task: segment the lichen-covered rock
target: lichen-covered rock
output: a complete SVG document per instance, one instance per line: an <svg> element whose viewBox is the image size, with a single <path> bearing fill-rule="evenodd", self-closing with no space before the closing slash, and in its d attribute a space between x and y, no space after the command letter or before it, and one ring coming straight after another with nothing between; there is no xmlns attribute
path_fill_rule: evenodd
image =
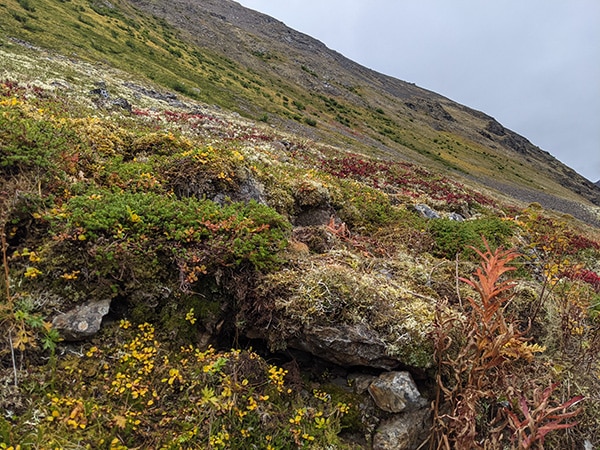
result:
<svg viewBox="0 0 600 450"><path fill-rule="evenodd" d="M423 204L417 204L414 208L424 217L428 219L438 219L441 217L439 213L434 210L427 205Z"/></svg>
<svg viewBox="0 0 600 450"><path fill-rule="evenodd" d="M427 402L421 395L409 372L390 372L382 374L369 385L368 390L373 399L378 407L383 410L392 413L398 413L407 410L411 410L418 409L427 405Z"/></svg>
<svg viewBox="0 0 600 450"><path fill-rule="evenodd" d="M426 421L430 411L426 408L421 409L396 415L382 422L375 433L373 440L373 450L413 450L419 448L426 436L427 432Z"/></svg>
<svg viewBox="0 0 600 450"><path fill-rule="evenodd" d="M67 341L76 341L85 339L94 335L100 330L102 320L109 311L110 305L110 300L102 300L98 301L93 301L76 307L72 310L57 316L53 319L52 325L60 334L63 339Z"/></svg>
<svg viewBox="0 0 600 450"><path fill-rule="evenodd" d="M349 252L334 250L322 255L313 255L296 261L297 266L264 276L255 294L260 300L255 303L262 305L269 304L269 311L274 312L265 323L266 329L250 331L255 335L259 334L268 340L272 348L294 347L345 367L360 365L390 370L403 366L425 369L431 366L433 352L429 335L434 317L434 301L422 295L415 295L408 289L404 288L410 275L400 266L380 270L375 266L364 266L360 256Z"/></svg>

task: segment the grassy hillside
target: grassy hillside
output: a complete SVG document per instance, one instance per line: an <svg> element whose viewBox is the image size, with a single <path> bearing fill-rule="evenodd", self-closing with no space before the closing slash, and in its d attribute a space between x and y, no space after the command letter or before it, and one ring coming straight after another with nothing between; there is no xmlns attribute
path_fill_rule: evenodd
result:
<svg viewBox="0 0 600 450"><path fill-rule="evenodd" d="M490 117L457 104L439 95L362 68L307 37L230 2L210 2L200 5L183 0L173 2L167 7L160 2L129 1L73 0L62 2L43 0L37 2L6 0L0 5L6 18L0 28L4 35L91 61L100 61L143 77L192 98L239 112L243 116L273 123L296 133L384 158L401 159L445 171L460 179L464 177L526 201L538 196L541 203L590 221L597 221L597 209L588 203L600 204L600 195L596 187L523 138L505 129ZM493 182L501 177L503 184Z"/></svg>
<svg viewBox="0 0 600 450"><path fill-rule="evenodd" d="M432 406L432 442L442 448L519 448L545 444L547 448L600 447L598 408L600 365L600 233L597 227L533 203L527 204L473 180L487 177L521 192L542 192L556 201L586 202L548 176L533 177L526 160L542 156L486 146L486 136L473 134L486 127L490 136L508 136L488 118L444 100L376 103L383 95L356 86L342 95L326 96L196 47L189 36L160 19L144 15L125 2L0 0L3 20L0 25L0 231L2 254L0 285L0 448L369 448L378 426L391 416L376 409L371 400L345 384L354 377L399 368L410 370ZM80 341L63 340L52 322L60 313L92 301L110 301L110 310L97 334ZM331 331L375 337L361 359L343 359L340 348L306 351ZM284 56L257 54L253 56L267 65ZM419 211L427 204L440 218L426 219ZM324 76L305 64L306 79Z"/></svg>

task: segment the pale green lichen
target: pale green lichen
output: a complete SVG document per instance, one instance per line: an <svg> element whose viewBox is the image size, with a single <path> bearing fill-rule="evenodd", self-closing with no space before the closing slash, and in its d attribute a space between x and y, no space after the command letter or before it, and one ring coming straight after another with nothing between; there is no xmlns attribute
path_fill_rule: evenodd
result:
<svg viewBox="0 0 600 450"><path fill-rule="evenodd" d="M272 301L274 307L279 313L285 329L290 333L300 325L307 327L322 325L330 326L363 324L375 331L386 346L386 353L407 365L425 368L431 365L432 349L428 335L434 319L434 299L410 290L410 278L402 282L402 274L391 275L366 264L357 254L336 250L326 255L316 256L299 263L297 267L267 275L261 284L261 294Z"/></svg>

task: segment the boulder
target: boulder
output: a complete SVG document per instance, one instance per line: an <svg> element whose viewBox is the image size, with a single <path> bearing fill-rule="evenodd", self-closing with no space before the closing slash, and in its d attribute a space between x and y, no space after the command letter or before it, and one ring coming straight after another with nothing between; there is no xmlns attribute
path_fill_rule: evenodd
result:
<svg viewBox="0 0 600 450"><path fill-rule="evenodd" d="M428 219L438 219L441 217L438 212L437 212L425 204L418 204L414 206L414 207L422 216Z"/></svg>
<svg viewBox="0 0 600 450"><path fill-rule="evenodd" d="M423 408L417 410L396 415L382 422L379 426L374 435L372 449L375 450L414 450L420 447L422 443L427 437L428 428L426 422L429 415L429 409Z"/></svg>
<svg viewBox="0 0 600 450"><path fill-rule="evenodd" d="M78 306L71 310L55 317L52 322L52 326L56 329L65 341L77 341L85 339L94 335L99 331L103 317L109 312L110 304L110 300L100 300L86 303Z"/></svg>
<svg viewBox="0 0 600 450"><path fill-rule="evenodd" d="M378 407L387 412L396 413L418 409L427 405L427 401L421 396L409 372L388 372L382 374L369 385L368 390L373 399Z"/></svg>
<svg viewBox="0 0 600 450"><path fill-rule="evenodd" d="M349 325L342 324L336 327L322 326L316 325L306 329L301 337L290 340L289 346L318 356L323 359L345 367L360 366L379 368L389 370L393 369L400 365L400 361L387 355L387 346L378 334L363 324Z"/></svg>
<svg viewBox="0 0 600 450"><path fill-rule="evenodd" d="M465 218L460 214L452 212L448 215L448 219L451 220L461 222L465 220Z"/></svg>

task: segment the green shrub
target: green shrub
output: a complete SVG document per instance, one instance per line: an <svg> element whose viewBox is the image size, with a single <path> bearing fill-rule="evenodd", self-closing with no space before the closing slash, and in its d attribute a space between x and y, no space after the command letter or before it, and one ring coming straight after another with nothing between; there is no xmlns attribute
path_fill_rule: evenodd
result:
<svg viewBox="0 0 600 450"><path fill-rule="evenodd" d="M27 11L31 12L35 12L36 10L36 8L28 1L30 0L17 0L17 1L21 7Z"/></svg>
<svg viewBox="0 0 600 450"><path fill-rule="evenodd" d="M190 283L196 281L198 273L206 273L218 267L248 264L259 270L273 268L279 261L278 253L287 243L288 222L273 210L254 201L247 204L237 203L221 206L211 201L192 198L179 199L174 196L148 192L115 192L101 190L71 198L65 206L65 212L50 217L57 232L61 231L72 239L92 245L97 258L101 257L110 269L116 270L128 261L137 261L141 264L159 263L165 256L178 266ZM116 261L113 266L108 263Z"/></svg>
<svg viewBox="0 0 600 450"><path fill-rule="evenodd" d="M481 236L485 237L492 247L496 247L507 244L507 239L514 233L509 223L495 217L485 218L461 222L448 219L441 219L430 221L429 229L435 241L433 252L436 256L453 259L457 253L464 253L468 256L473 256L474 252L466 247L471 246L481 249L485 248Z"/></svg>
<svg viewBox="0 0 600 450"><path fill-rule="evenodd" d="M28 170L37 169L48 169L54 165L53 158L57 157L61 151L66 149L66 144L74 134L66 128L43 119L33 118L20 108L20 100L13 98L0 105L0 173L14 174Z"/></svg>

